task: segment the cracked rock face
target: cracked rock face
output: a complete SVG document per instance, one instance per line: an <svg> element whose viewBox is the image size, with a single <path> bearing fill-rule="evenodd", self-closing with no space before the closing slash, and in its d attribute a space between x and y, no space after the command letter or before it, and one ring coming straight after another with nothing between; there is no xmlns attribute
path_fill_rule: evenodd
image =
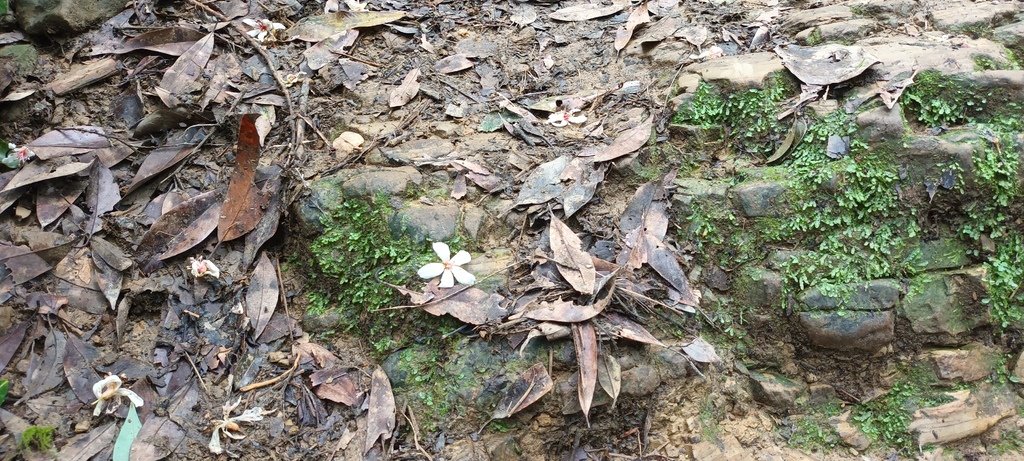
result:
<svg viewBox="0 0 1024 461"><path fill-rule="evenodd" d="M125 1L116 0L11 0L11 6L19 23L25 32L34 35L53 37L81 32L114 16L123 9Z"/></svg>

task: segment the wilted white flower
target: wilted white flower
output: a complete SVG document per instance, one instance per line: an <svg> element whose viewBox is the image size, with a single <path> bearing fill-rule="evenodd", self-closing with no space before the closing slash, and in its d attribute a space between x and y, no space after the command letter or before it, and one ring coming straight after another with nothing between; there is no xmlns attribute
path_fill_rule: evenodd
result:
<svg viewBox="0 0 1024 461"><path fill-rule="evenodd" d="M6 166L13 169L19 167L30 159L36 154L26 146L19 147L13 143L8 143L8 152L5 158L0 159L0 161Z"/></svg>
<svg viewBox="0 0 1024 461"><path fill-rule="evenodd" d="M233 403L227 403L222 407L223 413L223 419L214 422L214 429L208 447L211 452L215 454L220 454L224 452L221 442L221 432L225 436L232 439L239 440L244 439L245 435L241 433L241 428L239 422L251 423L262 420L264 415L271 412L264 412L261 407L256 407L245 410L240 415L232 417L230 414L240 403L241 397Z"/></svg>
<svg viewBox="0 0 1024 461"><path fill-rule="evenodd" d="M128 389L122 387L122 380L116 375L112 374L94 384L92 390L97 399L95 402L94 412L94 416L99 416L106 406L108 413L112 413L117 410L121 402L122 398L128 398L131 403L136 407L142 407L144 403L143 399L136 393ZM107 406L108 401L110 405Z"/></svg>
<svg viewBox="0 0 1024 461"><path fill-rule="evenodd" d="M431 279L441 275L440 288L451 288L456 280L460 283L467 285L473 285L476 280L474 276L459 266L469 263L471 261L471 257L469 253L463 250L460 251L452 258L449 246L442 242L434 242L433 249L442 262L438 263L429 263L420 268L417 273L422 279Z"/></svg>
<svg viewBox="0 0 1024 461"><path fill-rule="evenodd" d="M570 111L561 111L553 113L548 117L548 123L557 127L562 127L568 125L569 123L580 124L587 120L586 116L582 115L578 115L579 110L572 110Z"/></svg>
<svg viewBox="0 0 1024 461"><path fill-rule="evenodd" d="M361 3L357 0L344 0L344 2L350 11L355 12L362 12L367 11L368 2L364 3Z"/></svg>
<svg viewBox="0 0 1024 461"><path fill-rule="evenodd" d="M253 28L246 33L252 37L261 42L268 40L273 42L276 38L276 31L285 29L284 24L273 22L267 19L254 20L249 18L246 18L241 22Z"/></svg>
<svg viewBox="0 0 1024 461"><path fill-rule="evenodd" d="M308 75L304 72L300 71L301 72L287 74L284 78L284 82L287 87L290 87L295 84L303 80Z"/></svg>
<svg viewBox="0 0 1024 461"><path fill-rule="evenodd" d="M202 278L219 279L220 273L220 269L211 261L200 256L197 258L189 258L189 264L190 273L197 279Z"/></svg>

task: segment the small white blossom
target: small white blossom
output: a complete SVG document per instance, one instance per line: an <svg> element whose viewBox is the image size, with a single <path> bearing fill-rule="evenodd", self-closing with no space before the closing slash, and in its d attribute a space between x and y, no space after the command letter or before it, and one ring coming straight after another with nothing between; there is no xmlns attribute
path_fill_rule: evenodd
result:
<svg viewBox="0 0 1024 461"><path fill-rule="evenodd" d="M287 74L284 78L284 82L287 87L290 87L296 83L300 82L308 76L305 72L299 71L301 72Z"/></svg>
<svg viewBox="0 0 1024 461"><path fill-rule="evenodd" d="M13 143L8 143L8 152L5 158L0 159L3 165L13 169L19 167L29 160L34 157L35 153L26 146L19 147Z"/></svg>
<svg viewBox="0 0 1024 461"><path fill-rule="evenodd" d="M276 31L285 29L284 24L273 22L267 19L255 20L248 18L242 20L241 22L253 28L246 33L260 42L267 41L272 41L276 40Z"/></svg>
<svg viewBox="0 0 1024 461"><path fill-rule="evenodd" d="M99 416L106 407L108 413L113 413L120 405L122 398L126 398L136 407L142 407L144 403L143 399L136 393L128 389L122 387L122 380L116 375L108 375L107 377L94 384L92 390L97 399L95 402L94 412L94 416Z"/></svg>
<svg viewBox="0 0 1024 461"><path fill-rule="evenodd" d="M576 124L581 124L587 120L586 116L582 115L579 115L579 110L573 110L569 111L561 111L553 113L548 117L548 123L557 127L562 127L568 125L569 123Z"/></svg>
<svg viewBox="0 0 1024 461"><path fill-rule="evenodd" d="M215 454L222 454L224 451L221 442L221 432L225 436L231 439L238 440L244 439L245 435L241 433L241 428L239 422L251 423L262 420L264 415L271 412L266 412L260 407L256 407L245 410L240 415L232 417L230 413L239 405L241 398L232 403L227 403L222 407L223 413L223 419L215 421L212 435L208 447L211 452Z"/></svg>
<svg viewBox="0 0 1024 461"><path fill-rule="evenodd" d="M220 274L220 270L212 261L204 259L201 255L197 258L189 258L189 266L190 272L196 279L204 278L215 279L219 279Z"/></svg>
<svg viewBox="0 0 1024 461"><path fill-rule="evenodd" d="M367 11L368 2L364 3L361 3L357 0L344 0L344 2L350 11L355 12L363 12Z"/></svg>
<svg viewBox="0 0 1024 461"><path fill-rule="evenodd" d="M429 263L420 268L417 273L422 279L431 279L441 275L440 288L451 288L456 280L460 283L467 285L473 285L476 280L474 276L459 266L469 263L472 260L470 254L464 250L460 251L453 257L447 244L440 242L434 242L433 249L442 262L438 263Z"/></svg>

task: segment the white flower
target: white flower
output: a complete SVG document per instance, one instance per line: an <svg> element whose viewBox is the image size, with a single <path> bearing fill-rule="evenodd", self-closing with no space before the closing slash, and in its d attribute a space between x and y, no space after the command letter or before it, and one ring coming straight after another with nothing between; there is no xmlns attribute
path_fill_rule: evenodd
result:
<svg viewBox="0 0 1024 461"><path fill-rule="evenodd" d="M562 127L568 125L569 123L580 124L586 121L588 119L583 115L578 115L579 110L572 110L570 111L561 111L553 113L548 117L548 123L557 127Z"/></svg>
<svg viewBox="0 0 1024 461"><path fill-rule="evenodd" d="M301 72L287 74L284 79L285 86L290 87L296 83L300 82L308 76L305 72L299 71Z"/></svg>
<svg viewBox="0 0 1024 461"><path fill-rule="evenodd" d="M367 6L368 2L366 3L361 3L356 0L344 0L344 2L350 11L355 12L363 12L367 11Z"/></svg>
<svg viewBox="0 0 1024 461"><path fill-rule="evenodd" d="M254 20L249 18L242 19L242 22L247 25L254 28L246 33L260 42L267 40L274 41L276 38L276 31L285 29L284 24L273 22L267 19Z"/></svg>
<svg viewBox="0 0 1024 461"><path fill-rule="evenodd" d="M208 447L211 452L215 454L220 454L224 451L221 444L220 434L223 433L226 437L237 440L245 439L245 435L240 432L239 422L251 423L262 420L264 415L271 412L264 412L261 407L256 407L248 409L238 416L232 417L229 414L239 405L241 398L232 403L226 403L222 408L224 418L215 422L213 432Z"/></svg>
<svg viewBox="0 0 1024 461"><path fill-rule="evenodd" d="M17 168L32 158L36 154L26 146L19 147L13 143L8 143L8 152L5 158L0 159L4 165L10 168Z"/></svg>
<svg viewBox="0 0 1024 461"><path fill-rule="evenodd" d="M434 251L441 260L441 263L429 263L420 268L417 273L422 279L431 279L438 276L441 276L440 288L449 288L453 286L455 280L466 285L470 285L474 284L476 280L474 276L459 266L469 263L471 259L470 254L464 250L460 251L453 257L447 244L440 242L434 242L433 247Z"/></svg>
<svg viewBox="0 0 1024 461"><path fill-rule="evenodd" d="M212 261L204 259L201 255L197 258L189 258L190 268L190 273L197 279L202 278L219 279L220 274L220 270Z"/></svg>
<svg viewBox="0 0 1024 461"><path fill-rule="evenodd" d="M108 413L112 413L117 410L121 402L122 398L128 398L131 403L136 407L142 407L144 403L143 399L136 393L128 389L122 387L122 380L116 375L108 375L107 377L94 384L92 390L97 399L95 402L94 412L94 416L99 416L103 411L108 401L110 401L110 406L106 408Z"/></svg>

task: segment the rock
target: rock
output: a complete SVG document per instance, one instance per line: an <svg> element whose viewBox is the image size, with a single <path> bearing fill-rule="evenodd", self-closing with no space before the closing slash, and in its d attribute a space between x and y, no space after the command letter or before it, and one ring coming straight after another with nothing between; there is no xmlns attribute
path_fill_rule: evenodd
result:
<svg viewBox="0 0 1024 461"><path fill-rule="evenodd" d="M430 138L414 140L406 142L395 147L381 148L380 151L384 158L399 164L410 164L417 160L434 160L449 154L455 149L454 144L447 140L434 137Z"/></svg>
<svg viewBox="0 0 1024 461"><path fill-rule="evenodd" d="M959 335L990 323L990 316L987 307L980 301L987 297L987 290L983 281L986 272L983 266L937 274L926 274L917 276L911 280L908 292L899 310L901 315L909 320L912 330L917 333Z"/></svg>
<svg viewBox="0 0 1024 461"><path fill-rule="evenodd" d="M841 298L823 294L818 288L812 288L805 291L799 296L800 302L809 310L826 310L845 309L863 311L877 311L891 309L896 306L899 301L901 292L899 283L891 279L881 279L860 283L846 285L838 288L843 294Z"/></svg>
<svg viewBox="0 0 1024 461"><path fill-rule="evenodd" d="M1024 351L1017 355L1017 359L1015 362L1011 371L1013 379L1014 377L1017 383L1024 383Z"/></svg>
<svg viewBox="0 0 1024 461"><path fill-rule="evenodd" d="M15 65L15 71L17 75L26 75L30 74L35 70L39 56L38 52L34 46L30 44L14 44L0 48L0 61L10 58Z"/></svg>
<svg viewBox="0 0 1024 461"><path fill-rule="evenodd" d="M868 78L876 78L880 80L888 80L903 72L916 69L920 72L927 70L935 70L948 74L960 74L974 69L976 57L983 56L1002 62L1008 62L1007 50L1001 45L986 39L978 39L956 38L948 40L941 40L925 36L918 37L888 36L886 37L873 37L858 41L855 45L862 46L865 52L876 57L881 62L871 67L866 73Z"/></svg>
<svg viewBox="0 0 1024 461"><path fill-rule="evenodd" d="M986 70L967 74L964 78L977 86L978 90L989 90L997 92L1006 92L1009 94L1019 95L1014 99L1020 100L1020 92L1024 91L1024 71L1020 70Z"/></svg>
<svg viewBox="0 0 1024 461"><path fill-rule="evenodd" d="M762 52L722 57L687 66L683 71L699 74L704 82L730 87L745 88L760 87L771 73L784 71L781 59L773 52Z"/></svg>
<svg viewBox="0 0 1024 461"><path fill-rule="evenodd" d="M871 443L870 439L857 427L850 422L852 412L848 411L839 416L832 418L831 421L841 439L849 446L857 450L862 451L868 448Z"/></svg>
<svg viewBox="0 0 1024 461"><path fill-rule="evenodd" d="M332 143L332 147L341 154L345 155L353 153L360 147L361 147L365 140L360 134L351 131L347 131L340 134Z"/></svg>
<svg viewBox="0 0 1024 461"><path fill-rule="evenodd" d="M456 235L460 213L459 207L455 205L430 205L414 202L397 211L391 220L392 232L406 234L416 241L425 241L436 242L449 240Z"/></svg>
<svg viewBox="0 0 1024 461"><path fill-rule="evenodd" d="M839 398L838 397L834 387L828 384L814 383L809 386L809 395L808 404L812 406L825 405L835 401Z"/></svg>
<svg viewBox="0 0 1024 461"><path fill-rule="evenodd" d="M945 1L937 3L930 11L931 24L937 29L949 32L966 32L972 35L981 35L986 30L992 27L1001 25L1011 20L1018 11L1019 6L1011 2L1002 2Z"/></svg>
<svg viewBox="0 0 1024 461"><path fill-rule="evenodd" d="M11 0L10 6L23 30L27 33L33 35L56 37L84 31L112 17L123 10L125 4L124 0Z"/></svg>
<svg viewBox="0 0 1024 461"><path fill-rule="evenodd" d="M782 289L783 285L783 279L779 273L758 267L746 266L738 274L733 285L733 294L736 301L747 307L760 307L773 308L781 306L783 299Z"/></svg>
<svg viewBox="0 0 1024 461"><path fill-rule="evenodd" d="M309 195L300 199L296 206L298 219L305 225L315 229L319 229L321 217L348 196L357 196L372 197L378 194L399 195L404 194L410 184L417 185L422 182L422 176L414 167L400 167L394 168L366 166L349 169L344 169L333 175L316 180L310 184Z"/></svg>
<svg viewBox="0 0 1024 461"><path fill-rule="evenodd" d="M817 8L797 9L788 14L780 27L780 31L788 33L793 33L813 27L833 22L849 20L853 18L854 14L850 7L843 5L833 5Z"/></svg>
<svg viewBox="0 0 1024 461"><path fill-rule="evenodd" d="M757 180L739 185L732 189L734 205L748 217L778 217L786 214L787 207L784 201L786 189L783 185L777 182Z"/></svg>
<svg viewBox="0 0 1024 461"><path fill-rule="evenodd" d="M971 343L961 348L955 349L942 349L927 351L927 360L931 362L936 371L936 376L945 382L974 382L989 377L993 372L999 357L998 352L979 343Z"/></svg>
<svg viewBox="0 0 1024 461"><path fill-rule="evenodd" d="M955 400L948 403L915 411L908 429L916 434L918 445L923 446L927 444L944 444L981 434L1004 418L1016 413L1018 399L1011 389L983 384L972 390L962 390L948 394Z"/></svg>
<svg viewBox="0 0 1024 461"><path fill-rule="evenodd" d="M896 159L905 177L904 182L913 186L923 188L923 184L927 181L937 181L950 169L950 165L957 165L964 181L965 190L971 191L974 181L973 154L976 148L975 139L976 133L967 129L956 129L941 137L920 135L913 135L906 139L902 149L897 150Z"/></svg>
<svg viewBox="0 0 1024 461"><path fill-rule="evenodd" d="M476 288L493 293L508 286L509 270L513 265L515 260L511 250L506 248L492 248L482 255L472 254L473 258L470 262L462 267L476 276L477 280Z"/></svg>
<svg viewBox="0 0 1024 461"><path fill-rule="evenodd" d="M894 19L903 22L917 10L921 6L918 0L853 0L844 3L859 16L865 16L883 19Z"/></svg>
<svg viewBox="0 0 1024 461"><path fill-rule="evenodd" d="M870 35L879 29L879 25L876 21L869 19L853 19L851 20L813 26L798 33L794 38L800 43L808 45L814 45L823 43L842 42L850 42Z"/></svg>
<svg viewBox="0 0 1024 461"><path fill-rule="evenodd" d="M699 74L685 73L680 75L676 81L677 90L688 93L693 93L698 89L701 79Z"/></svg>
<svg viewBox="0 0 1024 461"><path fill-rule="evenodd" d="M805 395L808 386L801 381L795 381L783 376L772 373L751 371L749 375L752 397L759 402L780 409L787 410L796 408L797 400Z"/></svg>
<svg viewBox="0 0 1024 461"><path fill-rule="evenodd" d="M1009 48L1020 49L1024 46L1024 21L1019 21L1013 23L1004 25L993 29L992 33L993 39Z"/></svg>
<svg viewBox="0 0 1024 461"><path fill-rule="evenodd" d="M899 142L904 136L907 130L901 106L897 103L891 110L883 105L861 113L856 118L856 123L858 127L858 135L870 143L882 143L889 141Z"/></svg>
<svg viewBox="0 0 1024 461"><path fill-rule="evenodd" d="M683 177L685 178L678 178L675 182L676 187L675 192L672 198L674 206L678 207L680 213L684 215L688 215L692 213L694 204L705 206L715 206L721 203L725 202L730 184L726 181L714 181L697 178Z"/></svg>
<svg viewBox="0 0 1024 461"><path fill-rule="evenodd" d="M690 366L687 358L676 349L671 347L667 348L659 348L655 354L655 362L658 366L659 374L663 379L681 379L686 377Z"/></svg>
<svg viewBox="0 0 1024 461"><path fill-rule="evenodd" d="M922 271L929 271L943 269L955 269L960 268L970 263L967 247L960 239L945 237L934 240L920 243L919 247L918 258L915 262L915 266Z"/></svg>
<svg viewBox="0 0 1024 461"><path fill-rule="evenodd" d="M640 397L649 395L655 392L661 383L661 378L658 370L649 365L640 364L622 372L621 377L621 393L625 395L637 396Z"/></svg>
<svg viewBox="0 0 1024 461"><path fill-rule="evenodd" d="M812 343L817 346L844 351L857 351L874 352L891 343L894 339L895 316L892 311L873 312L855 311L819 311L815 312L800 312L799 320Z"/></svg>
<svg viewBox="0 0 1024 461"><path fill-rule="evenodd" d="M692 450L690 459L705 461L723 461L746 460L754 459L752 453L743 447L734 435L726 434L721 437L721 442L714 440L704 440L692 446Z"/></svg>
<svg viewBox="0 0 1024 461"><path fill-rule="evenodd" d="M486 214L481 208L473 206L468 206L464 211L463 220L462 225L468 236L472 239L477 239L479 233L484 224Z"/></svg>

